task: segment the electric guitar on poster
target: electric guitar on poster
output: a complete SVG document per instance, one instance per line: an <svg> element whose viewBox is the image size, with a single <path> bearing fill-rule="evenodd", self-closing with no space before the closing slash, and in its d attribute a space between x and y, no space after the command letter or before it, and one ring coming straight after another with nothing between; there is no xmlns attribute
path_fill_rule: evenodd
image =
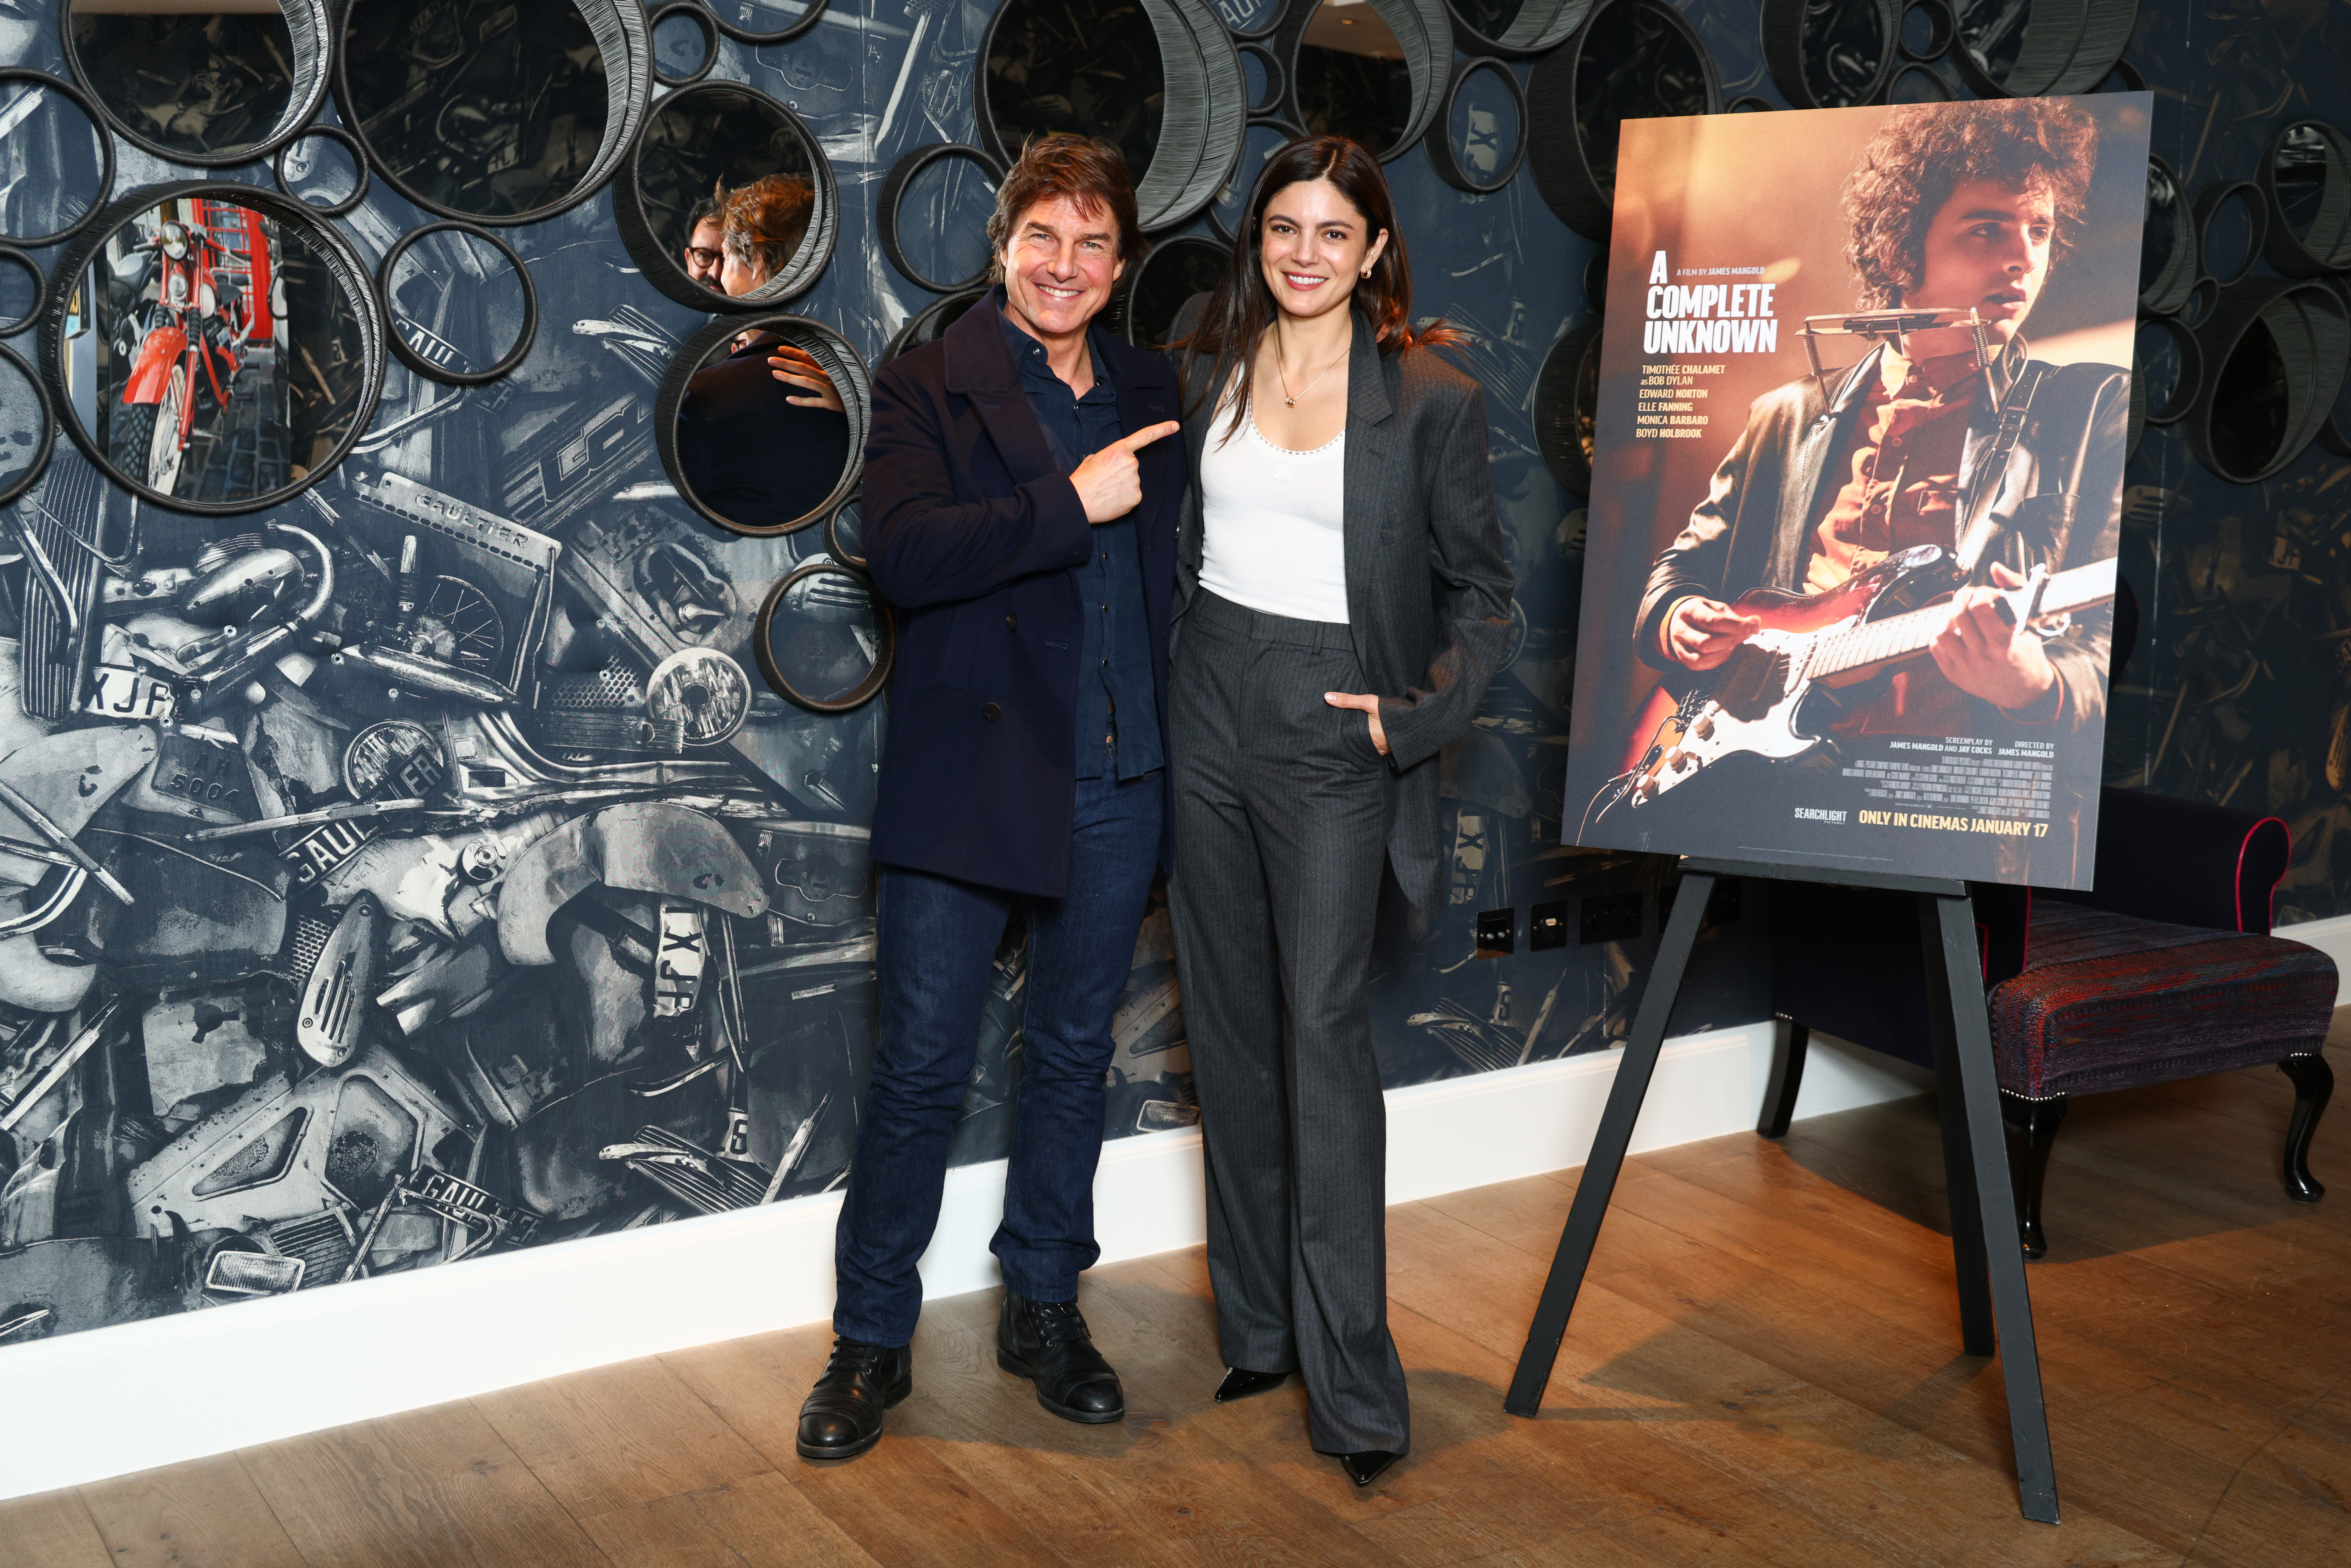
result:
<svg viewBox="0 0 2351 1568"><path fill-rule="evenodd" d="M1760 589L1739 597L1732 608L1763 622L1716 669L1698 674L1678 698L1662 685L1652 695L1631 732L1650 737L1593 798L1585 815L1590 822L1614 810L1638 811L1735 757L1792 762L1824 742L1843 708L1828 694L1885 674L1901 663L1923 656L1949 622L1948 601L1958 586L1949 559L1938 546L1921 546L1900 551L1834 589L1810 595ZM2110 601L2116 595L2116 564L2112 559L2053 574L2036 567L2021 587L2004 591L2006 619L2046 631L2073 612Z"/></svg>

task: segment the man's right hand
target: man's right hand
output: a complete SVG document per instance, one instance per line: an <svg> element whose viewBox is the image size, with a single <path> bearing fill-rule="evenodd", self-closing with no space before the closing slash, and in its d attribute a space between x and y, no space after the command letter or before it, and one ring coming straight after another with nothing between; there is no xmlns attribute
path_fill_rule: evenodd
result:
<svg viewBox="0 0 2351 1568"><path fill-rule="evenodd" d="M1665 623L1663 637L1666 652L1675 662L1693 671L1710 671L1724 663L1741 642L1762 627L1760 618L1742 615L1720 601L1695 595L1677 601Z"/></svg>
<svg viewBox="0 0 2351 1568"><path fill-rule="evenodd" d="M1180 423L1169 420L1127 435L1085 458L1070 476L1090 525L1101 525L1123 517L1139 506L1142 497L1137 450L1182 430Z"/></svg>

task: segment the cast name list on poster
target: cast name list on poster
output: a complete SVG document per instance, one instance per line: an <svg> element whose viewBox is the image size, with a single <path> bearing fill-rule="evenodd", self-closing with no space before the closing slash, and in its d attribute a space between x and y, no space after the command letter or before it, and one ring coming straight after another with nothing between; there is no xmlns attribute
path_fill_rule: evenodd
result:
<svg viewBox="0 0 2351 1568"><path fill-rule="evenodd" d="M1679 284L1672 282L1665 250L1654 256L1646 296L1643 352L1647 355L1777 352L1778 321L1771 313L1776 285L1768 282ZM1709 418L1700 404L1710 393L1696 383L1698 377L1722 374L1725 365L1667 363L1643 365L1636 394L1635 439L1697 438L1705 433ZM1684 277L1761 276L1762 267L1682 268Z"/></svg>

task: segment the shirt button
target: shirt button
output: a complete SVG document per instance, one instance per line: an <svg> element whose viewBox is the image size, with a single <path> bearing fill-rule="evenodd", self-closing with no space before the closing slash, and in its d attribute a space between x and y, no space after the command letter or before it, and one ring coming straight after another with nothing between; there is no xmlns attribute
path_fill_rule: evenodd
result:
<svg viewBox="0 0 2351 1568"><path fill-rule="evenodd" d="M1001 710L998 705L993 702L988 702L984 704L980 711L984 720L990 722L998 721L1001 716Z"/></svg>
<svg viewBox="0 0 2351 1568"><path fill-rule="evenodd" d="M1018 631L1018 621L1017 612L1008 614L1005 618L1005 624L1008 631Z"/></svg>

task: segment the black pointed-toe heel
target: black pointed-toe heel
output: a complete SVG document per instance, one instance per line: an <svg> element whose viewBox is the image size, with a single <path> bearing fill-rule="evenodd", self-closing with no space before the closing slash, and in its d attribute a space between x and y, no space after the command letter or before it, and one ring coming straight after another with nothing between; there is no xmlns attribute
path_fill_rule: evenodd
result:
<svg viewBox="0 0 2351 1568"><path fill-rule="evenodd" d="M1368 1487L1403 1456L1385 1450L1367 1450L1338 1456L1341 1466L1357 1488Z"/></svg>
<svg viewBox="0 0 2351 1568"><path fill-rule="evenodd" d="M1228 1403L1272 1391L1285 1384L1290 1375L1286 1372L1261 1372L1234 1366L1228 1370L1213 1396L1217 1403Z"/></svg>

